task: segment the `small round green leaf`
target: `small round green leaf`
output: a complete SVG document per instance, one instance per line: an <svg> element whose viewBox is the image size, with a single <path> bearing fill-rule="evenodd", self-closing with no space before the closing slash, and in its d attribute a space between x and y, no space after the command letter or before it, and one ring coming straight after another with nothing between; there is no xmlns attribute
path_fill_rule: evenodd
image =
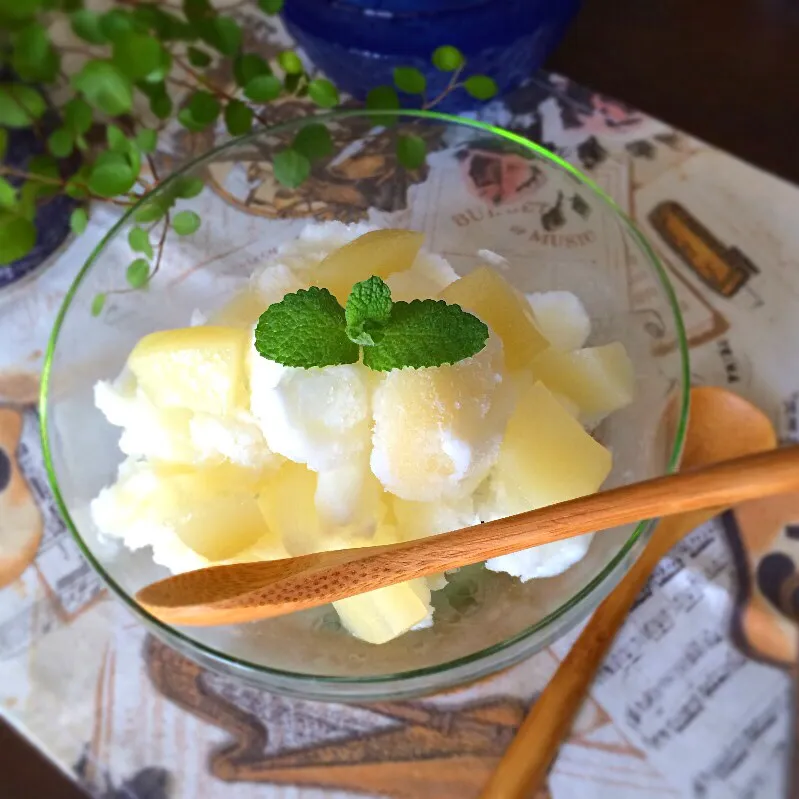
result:
<svg viewBox="0 0 799 799"><path fill-rule="evenodd" d="M153 254L153 249L147 231L140 227L133 227L128 234L128 241L131 248L134 252L143 253L147 258L152 258Z"/></svg>
<svg viewBox="0 0 799 799"><path fill-rule="evenodd" d="M20 128L29 127L33 121L38 120L44 113L47 105L39 91L32 87L17 83L0 83L0 125L12 128Z"/></svg>
<svg viewBox="0 0 799 799"><path fill-rule="evenodd" d="M259 8L266 13L271 15L278 14L283 8L284 4L284 0L258 0Z"/></svg>
<svg viewBox="0 0 799 799"><path fill-rule="evenodd" d="M193 211L186 210L176 213L172 219L172 227L179 236L189 235L195 232L200 226L201 220L198 214Z"/></svg>
<svg viewBox="0 0 799 799"><path fill-rule="evenodd" d="M476 99L484 101L488 100L495 96L498 91L498 87L495 81L490 77L483 75L473 75L466 80L463 85L468 94Z"/></svg>
<svg viewBox="0 0 799 799"><path fill-rule="evenodd" d="M193 66L201 68L208 66L211 63L212 59L210 55L204 51L194 46L189 46L187 53L189 63Z"/></svg>
<svg viewBox="0 0 799 799"><path fill-rule="evenodd" d="M126 34L134 30L138 27L132 15L119 9L114 9L100 16L99 25L101 31L109 41L114 42L117 38Z"/></svg>
<svg viewBox="0 0 799 799"><path fill-rule="evenodd" d="M149 223L157 221L165 215L172 203L171 200L161 195L154 197L148 199L138 208L133 212L133 216L136 221L140 223Z"/></svg>
<svg viewBox="0 0 799 799"><path fill-rule="evenodd" d="M7 208L13 208L17 202L17 190L9 181L2 177L0 177L0 207Z"/></svg>
<svg viewBox="0 0 799 799"><path fill-rule="evenodd" d="M326 157L333 152L333 141L329 131L325 125L317 123L312 123L304 126L296 135L291 148L311 160Z"/></svg>
<svg viewBox="0 0 799 799"><path fill-rule="evenodd" d="M130 142L122 130L117 125L109 125L106 130L106 136L108 145L111 150L124 154L130 149Z"/></svg>
<svg viewBox="0 0 799 799"><path fill-rule="evenodd" d="M248 82L244 89L244 93L246 97L254 102L262 103L269 102L277 98L282 91L283 86L280 80L273 75L261 75L254 78Z"/></svg>
<svg viewBox="0 0 799 799"><path fill-rule="evenodd" d="M187 106L195 122L205 126L209 125L215 121L219 115L221 108L219 100L212 93L204 91L196 91L190 98Z"/></svg>
<svg viewBox="0 0 799 799"><path fill-rule="evenodd" d="M183 199L191 199L199 195L202 191L204 187L204 183L200 178L191 176L178 177L171 192L174 196Z"/></svg>
<svg viewBox="0 0 799 799"><path fill-rule="evenodd" d="M426 146L425 142L421 137L414 135L400 135L397 141L396 152L399 163L404 167L411 170L417 169L423 165L426 157Z"/></svg>
<svg viewBox="0 0 799 799"><path fill-rule="evenodd" d="M12 60L12 65L18 77L28 81L41 81L50 82L56 78L60 61L56 53L51 46L50 39L44 26L36 22L29 24L17 33L14 39L14 46Z"/></svg>
<svg viewBox="0 0 799 799"><path fill-rule="evenodd" d="M150 109L155 116L160 119L166 119L171 115L173 107L173 103L163 84L157 84L159 90L150 94Z"/></svg>
<svg viewBox="0 0 799 799"><path fill-rule="evenodd" d="M253 112L251 108L241 101L233 99L229 101L225 108L224 115L225 124L230 135L235 136L245 135L251 131L253 122Z"/></svg>
<svg viewBox="0 0 799 799"><path fill-rule="evenodd" d="M224 55L231 56L235 55L241 47L242 33L240 26L234 19L228 16L217 16L202 21L198 26L201 37L206 43Z"/></svg>
<svg viewBox="0 0 799 799"><path fill-rule="evenodd" d="M460 50L453 46L444 45L439 47L433 52L431 60L436 69L445 72L452 72L462 67L466 61Z"/></svg>
<svg viewBox="0 0 799 799"><path fill-rule="evenodd" d="M72 77L72 84L77 91L81 92L90 105L111 116L118 116L131 110L133 101L132 87L129 79L110 61L96 59L86 62L81 70Z"/></svg>
<svg viewBox="0 0 799 799"><path fill-rule="evenodd" d="M36 244L36 229L32 221L21 216L8 212L1 212L0 217L0 265L8 265L28 254Z"/></svg>
<svg viewBox="0 0 799 799"><path fill-rule="evenodd" d="M273 170L276 180L285 186L294 189L303 183L310 174L311 164L309 158L293 149L287 149L275 154L273 161Z"/></svg>
<svg viewBox="0 0 799 799"><path fill-rule="evenodd" d="M271 69L266 61L259 55L252 53L243 53L236 57L233 64L234 77L238 85L244 87L253 79L261 75L266 75L271 73Z"/></svg>
<svg viewBox="0 0 799 799"><path fill-rule="evenodd" d="M88 223L88 214L84 208L75 208L70 215L70 227L73 233L80 236L85 230Z"/></svg>
<svg viewBox="0 0 799 799"><path fill-rule="evenodd" d="M96 317L100 315L104 307L107 297L105 293L97 293L93 299L90 308L92 317Z"/></svg>
<svg viewBox="0 0 799 799"><path fill-rule="evenodd" d="M47 144L49 152L54 156L58 158L64 158L68 156L72 153L74 145L74 138L71 131L63 127L57 129L48 137Z"/></svg>
<svg viewBox="0 0 799 799"><path fill-rule="evenodd" d="M100 154L91 168L88 180L88 186L91 192L102 197L111 197L128 192L134 185L136 176L129 162L125 156L117 152L107 151Z"/></svg>
<svg viewBox="0 0 799 799"><path fill-rule="evenodd" d="M128 265L126 272L126 279L130 287L134 289L139 289L145 286L148 282L150 271L150 264L145 258L137 258Z"/></svg>
<svg viewBox="0 0 799 799"><path fill-rule="evenodd" d="M65 104L63 111L65 126L71 130L73 134L77 135L86 133L91 127L93 116L93 112L91 106L83 99L79 97L74 97Z"/></svg>
<svg viewBox="0 0 799 799"><path fill-rule="evenodd" d="M396 67L393 72L394 83L399 90L409 94L423 94L426 88L426 79L423 73L418 69L411 67Z"/></svg>
<svg viewBox="0 0 799 799"><path fill-rule="evenodd" d="M366 107L370 110L394 110L399 109L400 105L399 98L396 92L392 87L386 86L378 86L368 92L366 100Z"/></svg>
<svg viewBox="0 0 799 799"><path fill-rule="evenodd" d="M103 32L100 25L101 15L93 11L86 9L81 9L70 14L70 22L73 32L80 38L92 44L100 45L104 44L108 41L107 37Z"/></svg>
<svg viewBox="0 0 799 799"><path fill-rule="evenodd" d="M311 81L308 86L308 95L317 105L323 108L331 108L335 106L339 103L339 94L338 90L332 82L323 78L318 78Z"/></svg>
<svg viewBox="0 0 799 799"><path fill-rule="evenodd" d="M170 57L155 37L130 31L119 34L113 44L113 50L112 61L124 75L132 81L145 80L149 82L158 82L163 80L171 65Z"/></svg>
<svg viewBox="0 0 799 799"><path fill-rule="evenodd" d="M157 145L157 131L151 129L143 128L136 133L135 142L140 151L147 154L154 152Z"/></svg>
<svg viewBox="0 0 799 799"><path fill-rule="evenodd" d="M278 63L285 73L290 74L299 74L303 72L304 68L301 60L297 54L294 51L288 50L280 53L278 57Z"/></svg>

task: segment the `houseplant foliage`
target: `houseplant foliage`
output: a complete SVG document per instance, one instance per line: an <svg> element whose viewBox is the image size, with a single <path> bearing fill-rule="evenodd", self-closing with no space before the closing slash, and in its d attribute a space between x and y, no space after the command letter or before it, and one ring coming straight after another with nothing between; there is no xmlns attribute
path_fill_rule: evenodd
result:
<svg viewBox="0 0 799 799"><path fill-rule="evenodd" d="M0 201L0 266L9 264L29 253L36 241L35 215L40 204L61 192L81 202L71 215L70 226L77 235L86 230L92 201L103 202L124 208L136 204L162 180L153 157L160 135L169 124L177 124L192 133L223 127L230 136L241 136L269 123L269 104L287 97L307 97L320 109L334 109L341 101L337 87L324 76L316 75L293 50L284 50L271 60L245 45L240 22L203 0L185 0L179 8L155 2L121 0L102 12L85 6L82 0L0 0L0 56L3 62L0 86ZM196 212L180 209L180 200L194 197L204 189L199 177L177 182L167 195L139 207L129 240L134 256L126 271L130 289L144 288L158 270L169 235L190 235L202 225ZM485 101L497 92L491 77L466 74L465 57L454 47L443 45L430 55L436 68L451 75L445 92L428 98L425 76L414 67L394 70L394 86L377 86L366 96L367 109L399 109L402 104L431 109L452 91L460 90ZM291 189L301 184L310 173L312 160L331 154L332 136L322 123L305 126L289 147L275 154L272 165L276 180ZM29 158L23 169L4 162L10 129L26 129L44 140L43 154ZM400 164L409 169L419 168L426 156L424 140L412 135L397 135L396 154ZM266 16L279 13L285 0L258 0L257 6ZM60 25L71 30L70 44L63 44L52 34ZM80 57L77 69L66 70L65 59L72 54ZM218 80L224 61L233 77L231 83ZM105 299L97 297L94 310L98 314Z"/></svg>

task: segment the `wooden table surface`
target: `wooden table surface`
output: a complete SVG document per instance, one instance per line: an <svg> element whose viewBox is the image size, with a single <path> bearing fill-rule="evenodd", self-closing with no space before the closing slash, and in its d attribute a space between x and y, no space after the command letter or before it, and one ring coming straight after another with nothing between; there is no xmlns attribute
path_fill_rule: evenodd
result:
<svg viewBox="0 0 799 799"><path fill-rule="evenodd" d="M799 54L799 2L795 0L726 0L719 2L688 0L584 0L584 8L559 49L549 58L548 67L597 90L613 96L778 175L799 183ZM30 796L52 799L85 799L84 794L37 752L0 721L0 773L4 799L19 799Z"/></svg>

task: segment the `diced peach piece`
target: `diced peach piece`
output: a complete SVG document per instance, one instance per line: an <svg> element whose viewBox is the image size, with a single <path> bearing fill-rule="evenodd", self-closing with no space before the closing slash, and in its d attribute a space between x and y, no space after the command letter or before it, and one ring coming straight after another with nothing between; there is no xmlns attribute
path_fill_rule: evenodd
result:
<svg viewBox="0 0 799 799"><path fill-rule="evenodd" d="M382 229L369 232L357 238L329 254L314 272L314 284L329 289L336 297L341 304L345 304L353 285L374 275L384 279L393 273L410 269L424 240L423 234L415 231L398 229Z"/></svg>
<svg viewBox="0 0 799 799"><path fill-rule="evenodd" d="M440 298L451 304L456 304L479 317L502 339L506 365L510 371L528 366L534 357L549 347L549 343L536 326L532 310L525 296L519 292L503 277L491 268L483 266L478 268L451 284L440 294Z"/></svg>
<svg viewBox="0 0 799 799"><path fill-rule="evenodd" d="M250 340L249 330L222 327L199 326L151 333L140 340L129 357L128 364L138 383L153 403L164 408L184 408L223 416L244 405L245 395L245 352Z"/></svg>
<svg viewBox="0 0 799 799"><path fill-rule="evenodd" d="M567 352L550 349L538 356L532 364L533 376L542 382L552 391L567 397L579 406L581 418L585 421L590 420L595 423L608 414L627 405L633 400L635 376L632 363L623 345L619 342Z"/></svg>

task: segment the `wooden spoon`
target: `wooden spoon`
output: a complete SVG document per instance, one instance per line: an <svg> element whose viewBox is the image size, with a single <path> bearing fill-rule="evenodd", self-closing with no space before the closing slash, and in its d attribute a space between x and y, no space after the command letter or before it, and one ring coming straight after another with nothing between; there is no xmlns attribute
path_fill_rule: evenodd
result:
<svg viewBox="0 0 799 799"><path fill-rule="evenodd" d="M680 539L723 509L699 510L666 519L658 525L647 547L617 587L597 609L525 719L482 794L482 799L513 799L534 794L543 783L550 765L570 729L594 678L618 631L655 566ZM776 435L770 420L758 409L738 396L719 388L694 388L691 393L691 413L682 465L684 469L696 468L750 453L773 449L776 445Z"/></svg>
<svg viewBox="0 0 799 799"><path fill-rule="evenodd" d="M323 604L411 579L445 571L546 543L649 518L730 505L737 502L799 489L799 445L778 451L751 456L704 469L633 484L450 533L390 545L324 552L275 561L216 566L177 575L147 586L136 597L144 609L168 624L204 626L247 622L272 617Z"/></svg>

